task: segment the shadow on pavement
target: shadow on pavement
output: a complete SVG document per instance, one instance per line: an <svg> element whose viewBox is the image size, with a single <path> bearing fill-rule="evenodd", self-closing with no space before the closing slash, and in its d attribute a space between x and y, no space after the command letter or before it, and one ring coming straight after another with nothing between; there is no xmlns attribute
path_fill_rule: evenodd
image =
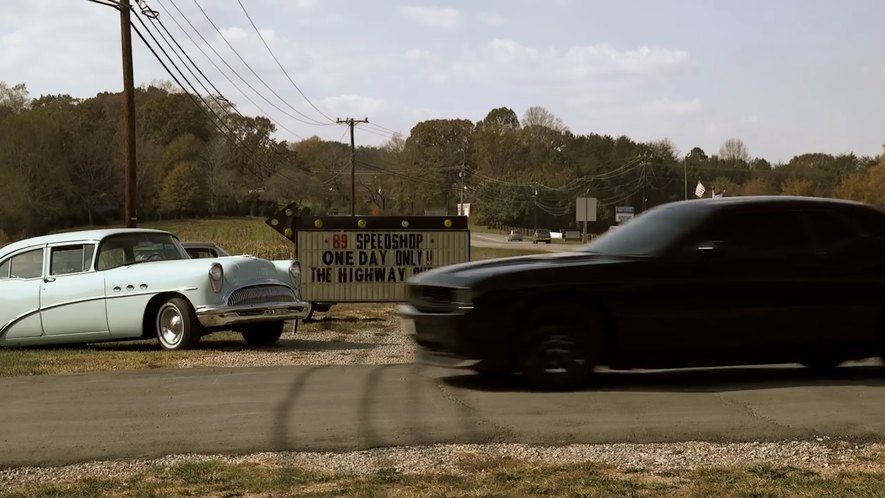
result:
<svg viewBox="0 0 885 498"><path fill-rule="evenodd" d="M885 368L879 365L844 366L823 374L803 367L780 366L744 367L650 371L604 371L596 373L585 385L571 391L578 392L666 392L705 393L813 386L818 387L885 386ZM455 388L492 392L532 392L524 383L519 375L498 375L491 377L463 372L458 374L441 378L443 382Z"/></svg>

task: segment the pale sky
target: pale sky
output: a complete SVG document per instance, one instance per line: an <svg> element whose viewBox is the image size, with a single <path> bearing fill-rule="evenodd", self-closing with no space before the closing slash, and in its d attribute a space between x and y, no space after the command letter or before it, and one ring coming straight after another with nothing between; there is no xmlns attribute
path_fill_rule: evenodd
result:
<svg viewBox="0 0 885 498"><path fill-rule="evenodd" d="M730 136L744 140L752 156L778 162L804 152L880 154L885 136L885 4L882 0L602 1L559 0L443 1L241 0L275 55L304 94L330 118L368 117L373 126L356 128L357 144L382 144L390 136L374 124L406 134L418 121L434 118L465 118L476 122L496 107L511 107L521 118L526 108L539 104L561 118L575 134L625 135L640 141L670 138L683 154L696 145L713 155ZM0 80L12 84L25 82L32 96L66 93L79 98L122 89L119 15L115 9L84 0L0 0ZM236 0L145 0L212 83L246 115L265 114L278 124L278 138L294 141L314 134L329 140L344 140L345 126L305 124L295 110L322 122L329 122L306 102L269 54ZM136 85L171 79L133 33ZM267 83L266 87L238 58L199 10L198 4L250 66ZM212 48L261 94L255 93L216 56ZM188 25L188 20L211 45L211 49ZM176 21L197 41L196 45L181 31Z"/></svg>

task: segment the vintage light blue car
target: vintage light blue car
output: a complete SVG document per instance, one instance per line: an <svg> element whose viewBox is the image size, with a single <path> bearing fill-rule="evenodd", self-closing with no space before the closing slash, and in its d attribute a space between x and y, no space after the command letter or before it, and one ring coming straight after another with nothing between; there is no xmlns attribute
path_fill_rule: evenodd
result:
<svg viewBox="0 0 885 498"><path fill-rule="evenodd" d="M298 261L284 260L270 261L246 255L204 259L190 259L176 236L166 231L143 229L107 229L54 234L20 241L0 248L0 346L16 346L157 338L163 349L176 350L195 347L203 335L220 330L237 330L249 345L273 345L280 338L286 321L304 319L310 306L300 298L301 269Z"/></svg>

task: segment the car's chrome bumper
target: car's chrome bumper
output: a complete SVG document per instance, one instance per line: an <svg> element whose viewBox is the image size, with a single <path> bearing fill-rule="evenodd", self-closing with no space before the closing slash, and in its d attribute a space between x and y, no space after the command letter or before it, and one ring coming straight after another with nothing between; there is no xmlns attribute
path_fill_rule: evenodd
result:
<svg viewBox="0 0 885 498"><path fill-rule="evenodd" d="M310 306L308 302L300 301L289 302L267 303L251 305L229 306L209 306L199 307L195 310L197 317L202 325L206 327L216 327L272 321L285 321L307 318Z"/></svg>

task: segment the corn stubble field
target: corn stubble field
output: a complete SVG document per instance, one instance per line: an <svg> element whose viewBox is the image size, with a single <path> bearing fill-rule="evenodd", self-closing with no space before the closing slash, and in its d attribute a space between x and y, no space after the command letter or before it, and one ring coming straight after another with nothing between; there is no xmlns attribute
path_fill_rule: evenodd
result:
<svg viewBox="0 0 885 498"><path fill-rule="evenodd" d="M874 451L847 467L804 468L788 465L739 465L664 469L611 466L597 463L571 464L525 461L464 452L458 454L453 468L433 471L407 472L383 466L367 472L336 471L280 461L275 456L257 460L214 458L169 462L149 462L128 472L93 475L77 471L46 479L22 479L16 469L0 469L0 497L187 496L226 497L242 496L449 497L599 497L654 496L688 497L731 496L751 497L885 496L885 455ZM166 368L230 367L268 365L384 363L410 363L415 357L410 339L403 334L393 304L343 304L307 323L301 323L295 335L288 327L278 345L266 348L249 348L236 333L220 333L205 337L197 350L165 353L154 340L28 349L0 350L0 377ZM293 245L258 218L156 222L143 225L175 232L183 241L214 241L233 254L249 254L268 259L285 259L293 257ZM472 256L475 260L529 254L533 251L473 248Z"/></svg>

